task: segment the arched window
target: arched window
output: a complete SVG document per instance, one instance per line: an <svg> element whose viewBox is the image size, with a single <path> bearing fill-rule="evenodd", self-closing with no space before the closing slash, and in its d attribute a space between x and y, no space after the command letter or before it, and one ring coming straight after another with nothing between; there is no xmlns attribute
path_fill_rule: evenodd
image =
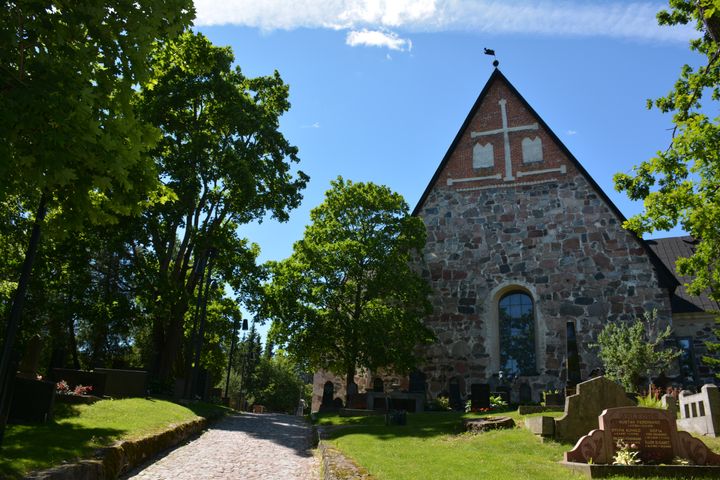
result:
<svg viewBox="0 0 720 480"><path fill-rule="evenodd" d="M535 322L532 298L526 293L519 291L513 291L501 297L498 304L500 339L500 368L506 376L529 375L536 374L534 326Z"/></svg>

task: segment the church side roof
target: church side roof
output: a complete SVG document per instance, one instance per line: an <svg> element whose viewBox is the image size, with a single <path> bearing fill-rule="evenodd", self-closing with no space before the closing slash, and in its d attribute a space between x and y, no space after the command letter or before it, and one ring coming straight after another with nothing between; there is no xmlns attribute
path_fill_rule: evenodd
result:
<svg viewBox="0 0 720 480"><path fill-rule="evenodd" d="M522 104L537 120L540 125L546 130L550 137L584 177L605 203L621 222L627 220L622 213L552 130L498 68L495 68L467 116L411 214L418 215L428 196L438 181L444 169L476 114L493 84L498 81L503 82ZM633 236L646 252L650 260L658 273L660 284L663 288L668 288L672 291L680 284L674 274L645 241L633 233Z"/></svg>
<svg viewBox="0 0 720 480"><path fill-rule="evenodd" d="M715 311L720 311L720 305L709 297L706 293L696 296L689 294L685 285L692 281L692 277L682 276L676 273L676 262L678 258L684 258L693 256L696 240L689 236L683 236L679 237L674 237L658 239L651 239L646 241L650 248L656 253L658 257L674 275L679 285L671 297L671 305L673 313L689 313Z"/></svg>

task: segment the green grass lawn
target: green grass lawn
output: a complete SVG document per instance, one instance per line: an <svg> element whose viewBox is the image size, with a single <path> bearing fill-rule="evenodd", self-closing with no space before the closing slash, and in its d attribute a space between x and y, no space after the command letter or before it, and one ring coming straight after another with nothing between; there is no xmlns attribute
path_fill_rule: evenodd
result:
<svg viewBox="0 0 720 480"><path fill-rule="evenodd" d="M331 433L330 443L368 470L377 480L472 479L494 480L519 479L546 480L575 479L585 478L571 472L557 463L563 458L563 453L571 449L572 445L553 442L542 442L526 429L520 428L487 432L479 434L467 434L462 432L461 419L475 417L475 414L447 413L408 414L406 426L384 426L384 417L353 417L323 416L318 419L318 425L346 426ZM707 445L716 451L720 451L720 439L703 439ZM501 414L511 416L519 423L523 418L514 411ZM563 413L552 413L557 416ZM493 413L489 416L501 415Z"/></svg>
<svg viewBox="0 0 720 480"><path fill-rule="evenodd" d="M163 400L135 399L104 400L91 405L78 405L56 404L54 421L41 425L8 425L0 452L0 478L17 478L31 471L50 467L71 459L91 457L96 448L110 445L116 441L138 438L165 430L172 424L177 424L203 416L217 416L228 410L223 407L200 403L184 406Z"/></svg>

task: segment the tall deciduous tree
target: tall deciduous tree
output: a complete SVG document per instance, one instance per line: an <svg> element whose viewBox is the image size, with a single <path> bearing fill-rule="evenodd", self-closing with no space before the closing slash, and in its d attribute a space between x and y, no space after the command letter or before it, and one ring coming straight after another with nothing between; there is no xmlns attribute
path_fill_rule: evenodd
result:
<svg viewBox="0 0 720 480"><path fill-rule="evenodd" d="M270 266L273 277L266 290L266 313L273 321L270 335L279 347L283 347L306 367L327 369L347 376L348 388L358 367L373 369L388 368L406 372L415 364L415 347L432 340L432 333L422 324L422 318L431 311L428 285L411 267L411 262L424 246L426 237L425 227L421 219L410 216L408 206L401 196L386 187L368 183L355 183L338 178L326 194L325 202L311 211L312 223L306 227L303 239L294 244L293 254L287 259Z"/></svg>
<svg viewBox="0 0 720 480"><path fill-rule="evenodd" d="M138 0L133 2L89 0L80 2L39 2L31 0L10 0L0 11L0 156L0 203L9 197L20 196L35 206L24 214L35 217L33 227L6 328L0 367L0 436L7 412L11 361L22 308L42 227L48 209L67 228L81 224L88 218L93 221L111 221L114 215L134 212L156 184L153 164L141 154L156 137L154 129L135 120L130 101L134 87L146 77L148 55L154 44L180 32L192 19L193 9L191 0Z"/></svg>
<svg viewBox="0 0 720 480"><path fill-rule="evenodd" d="M696 69L686 65L682 67L679 79L667 96L648 102L649 109L654 106L664 113L672 113L673 131L672 139L668 148L658 152L657 156L635 167L632 174L615 174L616 190L625 192L632 200L644 200L644 211L628 220L624 226L640 234L669 229L679 225L697 240L692 257L678 259L676 266L679 274L694 277L687 290L694 295L707 291L714 300L720 300L720 117L712 118L706 114L710 110L707 103L703 106L702 98L709 99L713 109L717 109L717 102L720 98L720 4L715 0L670 0L668 10L659 11L657 18L661 25L677 25L694 24L700 35L689 43L691 50L705 57L705 64ZM720 367L720 360L708 358L716 367ZM720 345L710 345L711 349L720 350Z"/></svg>
<svg viewBox="0 0 720 480"><path fill-rule="evenodd" d="M298 205L308 177L301 172L293 173L291 167L297 160L297 148L291 145L279 131L279 117L289 109L288 89L277 72L268 77L248 78L232 65L234 58L230 49L215 46L201 34L186 32L176 41L163 46L153 56L153 75L142 91L137 107L140 117L161 129L162 139L153 154L159 168L161 181L178 197L175 202L152 206L143 217L144 234L138 237L136 250L144 255L143 265L148 279L148 306L153 309L153 342L157 355L153 370L163 380L180 372L184 318L204 270L213 268L215 276L230 283L238 293L245 291L258 272L253 270L257 249L249 245L236 232L238 225L260 219L268 213L282 221L288 219L288 211Z"/></svg>

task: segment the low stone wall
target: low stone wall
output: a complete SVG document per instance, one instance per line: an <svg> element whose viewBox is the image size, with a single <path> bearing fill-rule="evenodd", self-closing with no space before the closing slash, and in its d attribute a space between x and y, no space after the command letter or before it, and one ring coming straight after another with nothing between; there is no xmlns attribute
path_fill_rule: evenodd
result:
<svg viewBox="0 0 720 480"><path fill-rule="evenodd" d="M88 480L115 479L156 455L183 442L192 436L199 433L207 427L211 420L201 418L177 425L163 432L136 440L120 442L112 446L98 450L96 458L82 461L32 473L24 478L27 480Z"/></svg>

